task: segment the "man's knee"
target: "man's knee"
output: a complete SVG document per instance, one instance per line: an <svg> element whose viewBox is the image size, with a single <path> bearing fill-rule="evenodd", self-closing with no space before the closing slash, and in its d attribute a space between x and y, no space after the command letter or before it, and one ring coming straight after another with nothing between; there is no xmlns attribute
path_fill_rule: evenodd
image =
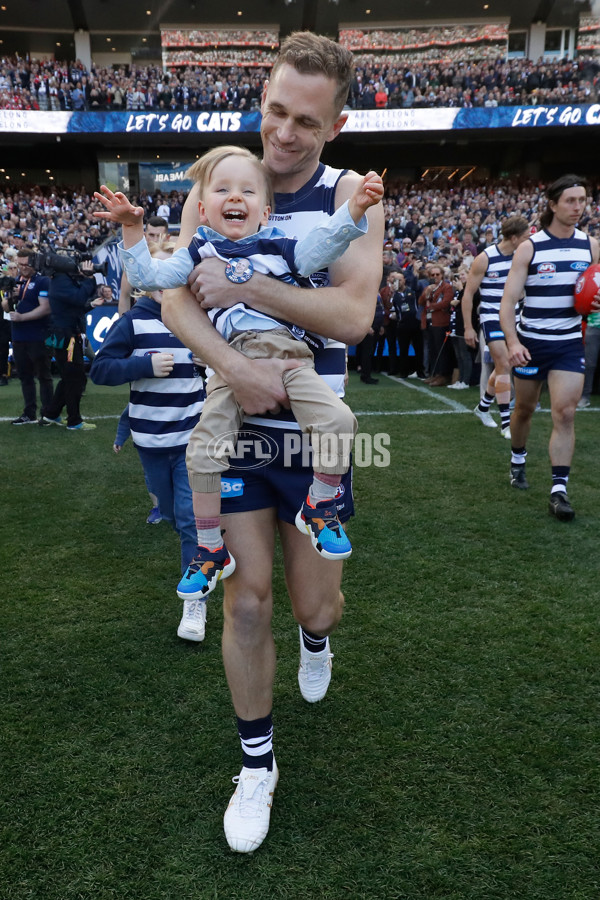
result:
<svg viewBox="0 0 600 900"><path fill-rule="evenodd" d="M253 586L240 583L236 575L232 575L224 584L224 615L226 626L234 631L239 635L251 636L260 633L265 628L270 627L272 612L272 597L270 589L257 589Z"/></svg>
<svg viewBox="0 0 600 900"><path fill-rule="evenodd" d="M331 634L336 628L342 616L345 600L342 592L338 590L328 598L323 598L323 602L317 606L310 607L294 604L294 615L299 625L305 630L317 635L324 636Z"/></svg>
<svg viewBox="0 0 600 900"><path fill-rule="evenodd" d="M574 427L576 407L576 403L570 402L568 403L562 403L552 406L552 418L554 426L559 428L562 430L569 430Z"/></svg>

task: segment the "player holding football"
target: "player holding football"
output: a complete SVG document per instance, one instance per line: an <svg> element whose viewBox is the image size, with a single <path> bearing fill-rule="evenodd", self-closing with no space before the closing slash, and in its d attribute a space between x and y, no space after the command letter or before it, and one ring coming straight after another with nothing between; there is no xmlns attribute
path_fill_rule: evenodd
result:
<svg viewBox="0 0 600 900"><path fill-rule="evenodd" d="M525 474L526 446L532 416L538 402L543 382L547 379L550 397L553 426L549 444L552 478L549 512L561 521L571 521L575 514L567 495L567 485L575 443L574 424L576 406L582 392L584 377L584 355L580 317L574 309L574 285L579 275L592 263L598 262L599 246L597 240L576 228L587 205L586 181L571 173L558 179L546 190L547 206L540 219L541 229L516 250L501 302L500 322L506 338L509 361L514 368L515 406L510 423L512 448L510 474L511 485L522 490L529 487ZM520 319L516 322L515 305L525 290L525 300Z"/></svg>

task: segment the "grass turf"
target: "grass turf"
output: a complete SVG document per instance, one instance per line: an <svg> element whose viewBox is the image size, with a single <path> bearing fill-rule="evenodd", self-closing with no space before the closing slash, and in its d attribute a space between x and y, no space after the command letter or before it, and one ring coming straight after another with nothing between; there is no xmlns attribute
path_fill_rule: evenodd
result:
<svg viewBox="0 0 600 900"><path fill-rule="evenodd" d="M356 467L354 484L359 513L350 530L355 552L345 568L345 617L333 641L334 677L325 702L311 707L301 700L296 683L297 633L286 600L279 555L276 562L274 631L278 649L275 701L276 753L281 772L269 837L251 857L231 854L222 835L222 817L239 764L239 747L220 655L221 595L210 602L206 642L198 646L176 639L179 543L167 524L145 526L149 505L137 456L130 444L116 457L111 442L128 391L88 386L82 409L99 427L89 433L6 424L20 412L20 388L13 382L1 392L2 539L0 543L2 651L0 833L0 894L4 900L187 900L193 898L387 898L463 900L590 900L599 896L598 621L597 529L600 489L595 471L599 411L579 412L570 496L578 513L574 523L562 524L547 516L549 413L536 413L529 445L529 492L514 491L508 484L508 443L473 417L477 391L450 392L382 378L378 387L363 385L353 373L348 394L363 434L389 434L390 467Z"/></svg>

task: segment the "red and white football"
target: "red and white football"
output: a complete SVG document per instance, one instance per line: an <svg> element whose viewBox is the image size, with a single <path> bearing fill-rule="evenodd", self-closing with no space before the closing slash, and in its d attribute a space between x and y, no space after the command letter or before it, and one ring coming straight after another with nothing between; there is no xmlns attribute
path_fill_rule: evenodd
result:
<svg viewBox="0 0 600 900"><path fill-rule="evenodd" d="M591 264L577 279L574 290L574 306L576 311L581 315L586 315L590 313L591 309L591 305L596 295L600 290L600 264Z"/></svg>

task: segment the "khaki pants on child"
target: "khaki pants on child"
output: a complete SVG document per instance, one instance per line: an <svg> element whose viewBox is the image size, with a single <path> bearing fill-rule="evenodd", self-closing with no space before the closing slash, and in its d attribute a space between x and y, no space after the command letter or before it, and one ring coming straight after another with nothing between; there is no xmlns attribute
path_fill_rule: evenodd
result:
<svg viewBox="0 0 600 900"><path fill-rule="evenodd" d="M283 372L283 382L290 401L291 408L302 431L310 436L314 457L314 470L330 474L344 474L349 467L349 456L352 440L357 430L357 421L350 409L315 371L312 352L304 341L294 339L285 328L267 331L250 331L236 335L229 344L250 358L302 359L306 365ZM193 431L187 449L186 459L191 490L198 493L211 493L219 491L221 473L229 469L229 456L244 419L244 410L236 403L232 389L215 373L208 381L207 396L200 419ZM330 435L342 437L335 444L333 454ZM326 435L328 440L321 455L321 441Z"/></svg>

